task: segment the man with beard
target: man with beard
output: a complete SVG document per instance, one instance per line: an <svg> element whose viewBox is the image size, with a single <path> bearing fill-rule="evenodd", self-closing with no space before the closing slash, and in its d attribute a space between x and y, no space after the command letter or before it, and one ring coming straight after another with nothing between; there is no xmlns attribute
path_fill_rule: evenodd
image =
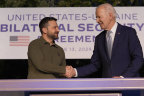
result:
<svg viewBox="0 0 144 96"><path fill-rule="evenodd" d="M65 68L66 64L65 59L65 55L63 49L54 42L55 39L58 39L59 30L56 20L57 22L57 19L53 17L46 17L42 19L39 24L40 31L42 35L39 39L34 40L29 44L28 51L28 79L41 79L56 78L60 78L64 76L65 72Z"/></svg>

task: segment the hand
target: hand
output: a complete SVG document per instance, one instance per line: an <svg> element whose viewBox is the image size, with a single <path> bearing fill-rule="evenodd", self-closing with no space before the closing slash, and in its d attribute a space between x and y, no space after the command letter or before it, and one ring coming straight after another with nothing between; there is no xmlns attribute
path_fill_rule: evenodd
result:
<svg viewBox="0 0 144 96"><path fill-rule="evenodd" d="M71 78L75 76L76 74L76 73L73 67L71 66L66 66L66 71L65 75L67 78Z"/></svg>

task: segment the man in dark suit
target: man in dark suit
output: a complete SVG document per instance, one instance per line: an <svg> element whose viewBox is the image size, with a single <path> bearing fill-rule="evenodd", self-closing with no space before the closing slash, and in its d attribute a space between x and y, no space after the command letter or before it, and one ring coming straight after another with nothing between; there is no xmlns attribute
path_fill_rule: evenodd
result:
<svg viewBox="0 0 144 96"><path fill-rule="evenodd" d="M100 25L101 29L105 30L99 34L95 39L95 44L93 54L91 58L91 63L87 65L82 67L76 68L75 69L70 66L67 66L66 71L66 75L68 78L73 77L80 77L88 75L99 70L99 68L102 68L102 77L105 78L116 78L135 77L139 77L139 69L141 68L143 61L143 55L142 50L139 39L138 38L135 29L125 26L122 25L116 22L116 12L112 5L111 5L107 3L105 4L103 4L97 7L96 12L96 20Z"/></svg>

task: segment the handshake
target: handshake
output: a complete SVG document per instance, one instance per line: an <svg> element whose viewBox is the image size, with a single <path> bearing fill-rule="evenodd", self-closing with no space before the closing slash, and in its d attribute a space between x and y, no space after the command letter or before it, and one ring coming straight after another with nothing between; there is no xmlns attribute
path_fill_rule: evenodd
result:
<svg viewBox="0 0 144 96"><path fill-rule="evenodd" d="M68 78L77 77L77 70L71 66L66 66L65 70L66 69L65 75L64 73L63 76ZM114 76L111 78L125 78L122 76Z"/></svg>
<svg viewBox="0 0 144 96"><path fill-rule="evenodd" d="M65 75L64 73L65 77L70 78L74 77L75 75L76 77L76 73L75 69L71 66L66 66L66 71Z"/></svg>

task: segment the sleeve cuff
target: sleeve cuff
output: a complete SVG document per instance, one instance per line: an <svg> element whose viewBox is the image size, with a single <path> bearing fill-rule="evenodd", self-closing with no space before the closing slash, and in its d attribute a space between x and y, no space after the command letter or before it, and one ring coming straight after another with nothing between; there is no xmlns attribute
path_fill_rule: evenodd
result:
<svg viewBox="0 0 144 96"><path fill-rule="evenodd" d="M77 69L75 68L74 68L76 75L73 77L78 77Z"/></svg>
<svg viewBox="0 0 144 96"><path fill-rule="evenodd" d="M120 78L125 78L122 76L120 76Z"/></svg>

